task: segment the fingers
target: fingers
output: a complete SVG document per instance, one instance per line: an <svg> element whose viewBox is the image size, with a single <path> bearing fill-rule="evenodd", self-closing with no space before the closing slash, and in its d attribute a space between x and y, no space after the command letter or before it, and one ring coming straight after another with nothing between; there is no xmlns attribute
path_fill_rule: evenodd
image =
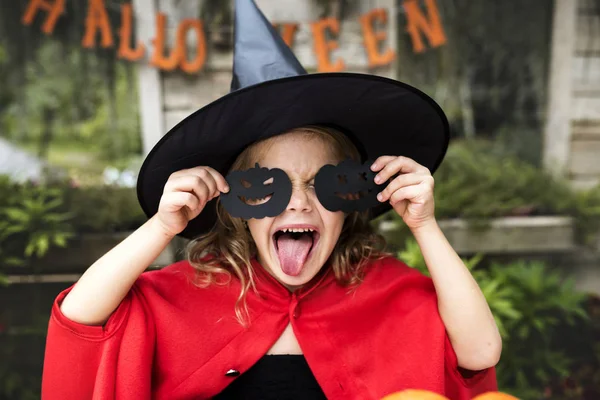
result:
<svg viewBox="0 0 600 400"><path fill-rule="evenodd" d="M419 164L415 161L409 158L400 156L399 157L393 156L382 156L377 158L371 167L371 170L378 173L375 178L375 182L379 184L385 182L398 173L411 173L430 174L430 171L425 167Z"/></svg>
<svg viewBox="0 0 600 400"><path fill-rule="evenodd" d="M176 192L165 193L161 199L161 202L164 206L164 211L171 213L176 212L183 208L183 207L187 207L192 215L188 215L188 218L194 218L200 211L200 201L197 196L189 192L176 191Z"/></svg>
<svg viewBox="0 0 600 400"><path fill-rule="evenodd" d="M377 197L379 201L384 202L390 200L393 194L402 188L411 186L415 185L424 184L433 188L434 180L432 176L418 173L410 173L401 175L392 180L383 191L379 193Z"/></svg>
<svg viewBox="0 0 600 400"><path fill-rule="evenodd" d="M227 193L229 190L229 186L225 178L219 172L212 168L203 166L193 168L181 170L174 173L170 176L169 180L185 176L193 175L203 179L210 177L215 184L217 189L221 192Z"/></svg>
<svg viewBox="0 0 600 400"><path fill-rule="evenodd" d="M423 194L423 188L419 185L414 185L403 187L397 190L391 195L390 200L390 204L393 206L404 200L409 200L417 198Z"/></svg>
<svg viewBox="0 0 600 400"><path fill-rule="evenodd" d="M171 175L165 186L165 192L178 191L182 191L191 192L197 195L199 199L203 204L219 196L221 192L229 192L229 187L226 181L222 175L214 169L207 167L198 167L195 168L177 171Z"/></svg>
<svg viewBox="0 0 600 400"><path fill-rule="evenodd" d="M205 175L209 177L203 179L198 176L194 175L179 176L179 177L169 179L165 186L165 193L176 192L187 192L195 194L202 203L206 203L207 202L218 194L216 187L216 183L207 171Z"/></svg>
<svg viewBox="0 0 600 400"><path fill-rule="evenodd" d="M223 176L223 175L214 169L209 167L204 167L211 175L215 182L216 182L218 190L226 194L229 190L229 186L226 180Z"/></svg>

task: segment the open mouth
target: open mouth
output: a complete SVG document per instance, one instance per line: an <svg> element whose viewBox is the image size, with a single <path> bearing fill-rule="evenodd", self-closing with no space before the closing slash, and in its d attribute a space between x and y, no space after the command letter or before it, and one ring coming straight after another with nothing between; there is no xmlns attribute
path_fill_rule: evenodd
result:
<svg viewBox="0 0 600 400"><path fill-rule="evenodd" d="M273 239L274 246L279 259L280 265L284 273L291 276L296 276L300 274L306 262L311 255L313 250L318 242L320 236L317 230L313 228L282 228L275 232Z"/></svg>

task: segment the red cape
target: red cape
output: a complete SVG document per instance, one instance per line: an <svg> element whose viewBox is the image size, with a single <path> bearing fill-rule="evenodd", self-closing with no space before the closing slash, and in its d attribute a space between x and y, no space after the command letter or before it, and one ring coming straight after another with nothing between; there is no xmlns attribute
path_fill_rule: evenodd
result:
<svg viewBox="0 0 600 400"><path fill-rule="evenodd" d="M42 386L43 400L84 399L189 399L210 398L224 389L235 377L225 376L229 369L245 372L268 351L291 321L296 336L311 369L327 397L333 399L380 399L388 394L406 389L422 389L442 394L452 400L468 400L480 393L497 390L494 367L466 376L459 372L456 358L438 311L436 294L431 280L395 259L387 258L368 265L364 282L352 292L338 284L330 271L310 287L292 294L254 262L258 295L250 290L247 299L251 315L249 328L242 327L235 318L234 307L239 291L239 282L234 278L228 286L195 287L189 280L194 271L187 262L181 262L160 270L143 273L119 307L104 326L84 326L69 320L60 312L59 305L70 289L60 294L53 305L49 326Z"/></svg>

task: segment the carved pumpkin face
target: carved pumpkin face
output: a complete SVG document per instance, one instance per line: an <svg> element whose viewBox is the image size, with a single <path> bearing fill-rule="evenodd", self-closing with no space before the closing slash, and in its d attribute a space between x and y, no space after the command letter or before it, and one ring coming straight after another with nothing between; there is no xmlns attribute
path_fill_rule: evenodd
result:
<svg viewBox="0 0 600 400"><path fill-rule="evenodd" d="M227 176L227 180L230 187L230 192L221 195L221 201L226 210L233 216L246 219L255 218L273 217L282 213L288 204L292 190L292 186L289 178L283 170L275 168L276 169L261 168L257 162L255 167L244 171L234 171Z"/></svg>
<svg viewBox="0 0 600 400"><path fill-rule="evenodd" d="M324 207L331 211L342 211L348 213L354 211L362 211L380 204L376 197L379 191L378 186L374 181L375 174L370 168L372 163L368 162L361 164L353 160L346 160L336 166L331 165L327 165L321 168L315 178L315 188L318 199Z"/></svg>

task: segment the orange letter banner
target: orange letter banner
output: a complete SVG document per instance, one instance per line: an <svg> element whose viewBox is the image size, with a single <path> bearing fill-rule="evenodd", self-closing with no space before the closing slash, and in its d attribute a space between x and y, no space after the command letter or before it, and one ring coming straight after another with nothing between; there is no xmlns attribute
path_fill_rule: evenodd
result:
<svg viewBox="0 0 600 400"><path fill-rule="evenodd" d="M379 52L379 43L387 38L387 33L384 31L375 32L373 28L373 21L378 20L383 24L387 24L387 13L385 9L375 9L364 15L360 19L364 38L364 42L369 62L369 67L373 68L374 67L386 65L393 61L395 55L393 49L389 48L383 54Z"/></svg>
<svg viewBox="0 0 600 400"><path fill-rule="evenodd" d="M417 0L406 0L403 4L408 22L407 31L411 35L414 51L418 53L423 52L425 48L420 35L420 30L427 37L432 47L437 47L446 43L446 38L440 21L438 9L435 0L426 0L428 12L428 19L423 15L419 7Z"/></svg>
<svg viewBox="0 0 600 400"><path fill-rule="evenodd" d="M95 39L98 28L100 29L102 37L102 41L101 43L102 47L107 48L113 46L113 38L109 20L103 0L89 0L88 12L85 25L86 25L86 31L82 43L83 47L90 48L95 47Z"/></svg>
<svg viewBox="0 0 600 400"><path fill-rule="evenodd" d="M174 70L178 66L187 73L191 74L201 69L204 64L206 57L206 39L204 34L202 22L194 19L184 19L179 25L177 31L176 43L169 56L165 56L165 27L167 18L165 14L159 13L157 16L157 37L153 40L154 48L154 52L150 64L168 71ZM193 61L188 61L186 55L186 37L189 29L196 30L198 44L196 57Z"/></svg>
<svg viewBox="0 0 600 400"><path fill-rule="evenodd" d="M177 33L177 46L175 51L179 54L180 60L180 66L183 71L189 74L192 74L200 70L204 64L206 57L206 39L204 33L202 21L195 19L185 19L179 25ZM195 31L197 39L197 51L195 59L188 61L186 54L186 37L189 29L191 29Z"/></svg>
<svg viewBox="0 0 600 400"><path fill-rule="evenodd" d="M292 48L295 34L298 28L298 23L285 23L281 25L281 29L279 24L274 24L274 27L280 30L282 38L288 47Z"/></svg>
<svg viewBox="0 0 600 400"><path fill-rule="evenodd" d="M163 54L166 46L165 40L166 41L165 35L166 15L162 13L158 13L156 19L156 37L153 41L154 49L153 55L150 61L150 64L164 70L170 71L175 69L178 64L179 58L174 49L168 57Z"/></svg>
<svg viewBox="0 0 600 400"><path fill-rule="evenodd" d="M42 31L46 34L51 34L53 31L58 18L64 10L65 4L65 0L46 1L44 0L31 0L22 19L22 23L29 26L33 21L33 20L39 8L43 9L50 12L45 22L42 27Z"/></svg>
<svg viewBox="0 0 600 400"><path fill-rule="evenodd" d="M328 27L334 35L339 33L339 21L333 17L329 17L318 21L311 24L312 34L313 32L314 47L318 63L318 72L338 72L344 70L345 66L343 59L339 59L333 64L331 63L329 58L330 52L338 47L337 41L332 40L328 41L325 35L325 31Z"/></svg>
<svg viewBox="0 0 600 400"><path fill-rule="evenodd" d="M138 43L135 49L131 48L132 26L132 8L131 4L122 4L121 9L122 14L121 18L120 43L118 57L124 59L131 61L136 61L143 57L145 53L145 47L143 43Z"/></svg>

